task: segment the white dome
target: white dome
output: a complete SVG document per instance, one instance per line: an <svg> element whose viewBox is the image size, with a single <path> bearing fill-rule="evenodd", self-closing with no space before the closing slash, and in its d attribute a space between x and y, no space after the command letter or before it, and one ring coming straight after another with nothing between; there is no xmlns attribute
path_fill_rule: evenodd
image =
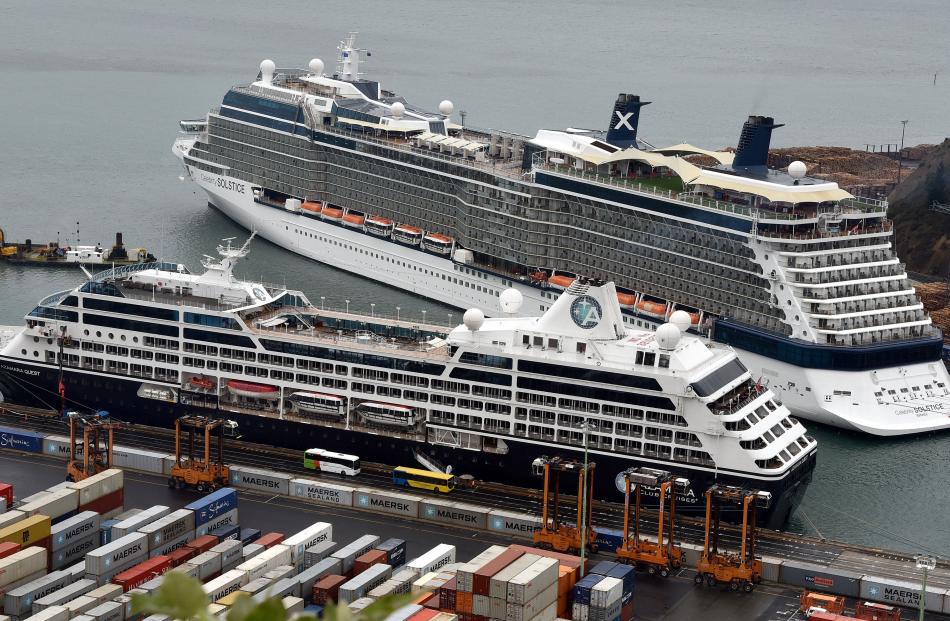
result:
<svg viewBox="0 0 950 621"><path fill-rule="evenodd" d="M676 326L681 332L686 332L690 327L692 323L692 318L686 311L678 310L672 313L670 317L669 322Z"/></svg>
<svg viewBox="0 0 950 621"><path fill-rule="evenodd" d="M405 112L405 105L402 103L397 101L391 105L391 115L396 118L402 117Z"/></svg>
<svg viewBox="0 0 950 621"><path fill-rule="evenodd" d="M454 109L453 103L449 100L443 100L439 105L439 109L440 113L447 116L451 115Z"/></svg>
<svg viewBox="0 0 950 621"><path fill-rule="evenodd" d="M478 331L482 326L485 320L484 312L477 308L470 308L463 314L463 323L472 332Z"/></svg>
<svg viewBox="0 0 950 621"><path fill-rule="evenodd" d="M273 77L276 67L275 62L269 59L264 59L260 64L260 69L263 82L270 83L273 81Z"/></svg>
<svg viewBox="0 0 950 621"><path fill-rule="evenodd" d="M807 168L804 162L796 160L789 164L788 169L788 174L792 177L796 179L800 179L804 177L807 172Z"/></svg>
<svg viewBox="0 0 950 621"><path fill-rule="evenodd" d="M655 333L655 338L661 350L674 350L681 338L681 332L673 323L665 323L658 328Z"/></svg>
<svg viewBox="0 0 950 621"><path fill-rule="evenodd" d="M324 68L324 64L322 60L318 58L313 58L315 59L311 59L308 66L312 74L319 76L322 75Z"/></svg>
<svg viewBox="0 0 950 621"><path fill-rule="evenodd" d="M521 292L513 288L509 288L501 292L499 300L502 311L507 314L515 314L521 309L523 302L523 296Z"/></svg>

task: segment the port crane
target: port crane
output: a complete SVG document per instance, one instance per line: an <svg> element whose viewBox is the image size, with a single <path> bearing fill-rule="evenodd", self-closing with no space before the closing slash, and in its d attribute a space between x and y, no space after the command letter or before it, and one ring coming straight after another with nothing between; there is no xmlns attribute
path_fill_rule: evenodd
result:
<svg viewBox="0 0 950 621"><path fill-rule="evenodd" d="M675 477L667 471L643 467L627 469L623 474L625 482L624 523L622 542L616 551L617 561L646 569L650 575L658 574L664 578L682 565L682 550L675 544L676 494L686 492L690 484L687 479ZM658 494L658 512L656 542L641 536L641 510L644 487ZM631 520L631 497L633 501L633 515Z"/></svg>
<svg viewBox="0 0 950 621"><path fill-rule="evenodd" d="M532 467L535 474L543 477L542 522L540 530L534 532L534 544L539 547L572 553L584 550L597 551L596 539L598 535L591 526L590 514L593 495L593 475L596 463L590 462L586 463L557 457L541 457L534 460ZM560 502L560 478L563 473L577 474L578 482L576 525L561 524L558 517Z"/></svg>
<svg viewBox="0 0 950 621"><path fill-rule="evenodd" d="M229 421L222 419L216 419L200 416L182 416L175 421L175 461L168 480L168 486L173 488L194 487L199 493L228 485L231 470L223 462L225 438L225 430L229 428ZM203 450L196 455L196 441L202 436Z"/></svg>
<svg viewBox="0 0 950 621"><path fill-rule="evenodd" d="M108 412L101 411L89 416L83 416L76 412L67 413L70 432L69 453L67 463L67 480L77 482L111 468L113 464L114 432L125 424L120 421L110 420Z"/></svg>
<svg viewBox="0 0 950 621"><path fill-rule="evenodd" d="M757 508L767 508L771 502L771 494L768 492L723 485L714 485L706 491L705 533L703 550L697 566L697 574L693 581L698 585L705 581L710 587L725 582L734 592L740 589L750 593L761 580L762 570L761 558L755 556L757 538ZM721 530L721 514L724 505L738 505L742 512L740 549L738 553L729 553L721 551L719 547Z"/></svg>

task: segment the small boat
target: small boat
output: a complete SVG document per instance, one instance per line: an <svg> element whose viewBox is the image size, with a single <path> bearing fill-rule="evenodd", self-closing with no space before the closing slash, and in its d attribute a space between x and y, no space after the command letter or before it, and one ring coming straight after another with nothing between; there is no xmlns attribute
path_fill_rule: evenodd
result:
<svg viewBox="0 0 950 621"><path fill-rule="evenodd" d="M342 221L343 225L346 227L362 230L365 222L365 217L362 213L354 211L350 211L343 216Z"/></svg>
<svg viewBox="0 0 950 621"><path fill-rule="evenodd" d="M366 233L380 237L389 237L393 231L393 221L387 218L379 216L371 216L365 219L364 226Z"/></svg>
<svg viewBox="0 0 950 621"><path fill-rule="evenodd" d="M416 421L413 408L406 406L377 402L364 402L355 407L355 411L366 423L391 427L410 427L414 426Z"/></svg>
<svg viewBox="0 0 950 621"><path fill-rule="evenodd" d="M215 385L214 381L210 378L203 376L195 376L189 379L189 383L191 387L204 390L213 390Z"/></svg>
<svg viewBox="0 0 950 621"><path fill-rule="evenodd" d="M544 271L538 270L529 274L530 280L535 283L543 283L547 281L549 275Z"/></svg>
<svg viewBox="0 0 950 621"><path fill-rule="evenodd" d="M288 398L299 411L310 413L323 414L328 414L336 416L342 416L345 412L345 406L346 402L345 398L339 396L313 392L299 391L291 394Z"/></svg>
<svg viewBox="0 0 950 621"><path fill-rule="evenodd" d="M392 239L397 242L413 246L417 246L419 245L423 235L422 229L413 226L402 224L398 224L393 230Z"/></svg>
<svg viewBox="0 0 950 621"><path fill-rule="evenodd" d="M617 297L619 303L622 308L631 309L635 308L636 302L636 295L631 293L619 292L618 290Z"/></svg>
<svg viewBox="0 0 950 621"><path fill-rule="evenodd" d="M566 289L578 279L575 275L567 273L556 273L547 279L548 284L559 289Z"/></svg>
<svg viewBox="0 0 950 621"><path fill-rule="evenodd" d="M304 201L301 205L301 210L311 214L318 215L322 212L324 207L323 203L319 202Z"/></svg>
<svg viewBox="0 0 950 621"><path fill-rule="evenodd" d="M342 221L344 213L342 209L330 207L324 207L321 214L321 218L326 221L338 223Z"/></svg>
<svg viewBox="0 0 950 621"><path fill-rule="evenodd" d="M429 251L439 255L447 256L451 255L452 250L454 246L454 238L441 234L429 232L424 235L422 239L422 246L423 250Z"/></svg>
<svg viewBox="0 0 950 621"><path fill-rule="evenodd" d="M260 399L274 400L278 398L280 392L278 387L239 380L228 380L227 387L230 393L239 396Z"/></svg>
<svg viewBox="0 0 950 621"><path fill-rule="evenodd" d="M668 303L651 300L645 298L636 305L636 309L644 314L662 319L665 318L668 308Z"/></svg>

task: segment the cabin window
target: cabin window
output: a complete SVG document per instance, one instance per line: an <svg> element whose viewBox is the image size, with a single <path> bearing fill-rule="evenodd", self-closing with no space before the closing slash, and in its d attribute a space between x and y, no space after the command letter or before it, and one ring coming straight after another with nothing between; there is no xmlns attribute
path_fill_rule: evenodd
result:
<svg viewBox="0 0 950 621"><path fill-rule="evenodd" d="M586 352L586 343L584 342L578 342L576 345L576 350L578 354L585 354Z"/></svg>

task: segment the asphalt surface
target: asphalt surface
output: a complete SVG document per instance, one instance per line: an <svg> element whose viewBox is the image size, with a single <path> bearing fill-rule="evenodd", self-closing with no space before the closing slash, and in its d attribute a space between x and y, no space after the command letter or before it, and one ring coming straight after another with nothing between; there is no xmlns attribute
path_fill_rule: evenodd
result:
<svg viewBox="0 0 950 621"><path fill-rule="evenodd" d="M334 540L341 545L369 532L383 538L394 537L406 539L408 559L418 555L440 542L456 545L459 562L470 559L492 544L506 545L514 541L482 532L476 533L437 525L421 524L346 508L326 507L283 497L241 490L239 494L239 517L242 526L290 534L317 521L333 523ZM797 610L799 592L776 585L761 585L751 594L734 593L726 589L694 587L692 570L684 570L668 580L639 574L635 595L636 618L647 621L703 619L707 621L733 620L786 621L804 618ZM0 453L0 480L13 484L16 497L23 497L63 481L65 472L61 459L47 456L7 453ZM145 508L158 503L177 509L200 496L194 491L169 489L163 476L125 472L125 508ZM929 620L947 619L939 615L928 615Z"/></svg>

